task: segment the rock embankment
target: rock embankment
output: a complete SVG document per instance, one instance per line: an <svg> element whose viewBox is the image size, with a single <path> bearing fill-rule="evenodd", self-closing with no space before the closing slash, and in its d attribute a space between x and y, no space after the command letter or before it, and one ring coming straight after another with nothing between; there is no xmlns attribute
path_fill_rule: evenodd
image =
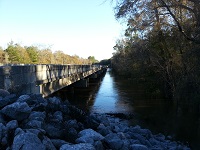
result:
<svg viewBox="0 0 200 150"><path fill-rule="evenodd" d="M87 114L72 105L67 101L61 101L58 97L53 97L45 99L38 95L25 95L17 96L6 91L0 89L0 149L11 150L63 150L102 150L106 149L119 150L142 150L153 149L151 150L166 149L174 150L183 149L188 150L188 147L180 143L166 139L166 138L163 134L153 135L149 129L143 129L139 126L129 126L127 122L124 120L104 114Z"/></svg>

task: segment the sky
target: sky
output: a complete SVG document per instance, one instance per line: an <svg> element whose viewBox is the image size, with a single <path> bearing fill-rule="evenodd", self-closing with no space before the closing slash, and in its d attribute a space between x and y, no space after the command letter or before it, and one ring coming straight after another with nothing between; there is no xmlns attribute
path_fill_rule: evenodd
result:
<svg viewBox="0 0 200 150"><path fill-rule="evenodd" d="M94 56L98 60L112 58L113 48L122 31L122 26L115 18L113 8L115 4L111 4L109 0L106 3L105 0L0 0L0 45L2 48L6 48L8 43L12 41L23 46L38 46L42 48L50 48L53 52L60 50L69 55L77 55L83 58L88 58L88 56Z"/></svg>

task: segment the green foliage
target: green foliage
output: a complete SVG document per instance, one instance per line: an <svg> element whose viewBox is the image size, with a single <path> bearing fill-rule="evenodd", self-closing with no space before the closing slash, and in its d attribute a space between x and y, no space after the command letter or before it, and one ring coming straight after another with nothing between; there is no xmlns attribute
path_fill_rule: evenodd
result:
<svg viewBox="0 0 200 150"><path fill-rule="evenodd" d="M91 64L98 63L98 59L97 61L94 56L89 56L88 59Z"/></svg>
<svg viewBox="0 0 200 150"><path fill-rule="evenodd" d="M9 44L6 50L5 51L9 56L8 58L10 62L11 63L15 64L24 63L30 63L30 58L25 48L21 46L18 44L13 44L13 42L9 43Z"/></svg>
<svg viewBox="0 0 200 150"><path fill-rule="evenodd" d="M72 56L66 54L62 51L55 51L54 54L51 50L51 49L46 48L44 49L40 49L36 46L21 46L21 45L16 43L15 45L13 41L11 41L8 45L6 49L4 51L0 46L0 64L9 64L7 63L16 64L90 64L98 61L92 56L89 61L89 59L80 58L80 57L76 55Z"/></svg>
<svg viewBox="0 0 200 150"><path fill-rule="evenodd" d="M31 63L35 64L36 62L37 64L39 56L38 49L38 48L34 46L29 46L31 47L27 47L26 49L31 61Z"/></svg>

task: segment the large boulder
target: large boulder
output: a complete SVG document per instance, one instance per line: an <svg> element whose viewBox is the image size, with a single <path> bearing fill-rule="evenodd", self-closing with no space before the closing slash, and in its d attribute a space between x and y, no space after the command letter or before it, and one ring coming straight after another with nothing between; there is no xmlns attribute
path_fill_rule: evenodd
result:
<svg viewBox="0 0 200 150"><path fill-rule="evenodd" d="M2 113L11 118L16 120L21 121L25 119L27 119L31 112L31 109L26 102L20 103L21 102L16 102L14 103L6 106L2 109Z"/></svg>
<svg viewBox="0 0 200 150"><path fill-rule="evenodd" d="M45 124L44 128L49 137L57 139L57 138L61 138L63 134L63 131L58 127L57 127L54 125L50 123L46 124Z"/></svg>
<svg viewBox="0 0 200 150"><path fill-rule="evenodd" d="M32 129L30 128L37 129L41 129L43 126L43 122L41 121L35 120L31 120L27 122L25 126L27 128Z"/></svg>
<svg viewBox="0 0 200 150"><path fill-rule="evenodd" d="M130 150L148 150L148 148L144 145L138 144L134 144L130 146Z"/></svg>
<svg viewBox="0 0 200 150"><path fill-rule="evenodd" d="M92 129L87 129L80 131L78 135L79 137L80 138L76 139L76 143L89 143L93 144L95 141L99 141L104 139L104 138L101 134L97 132Z"/></svg>
<svg viewBox="0 0 200 150"><path fill-rule="evenodd" d="M6 130L16 130L14 129L18 128L18 124L17 120L11 120L13 121L9 121L6 125Z"/></svg>
<svg viewBox="0 0 200 150"><path fill-rule="evenodd" d="M29 128L39 129L43 128L44 122L46 115L46 114L47 113L43 112L32 111L28 118L28 120L29 121L25 122L25 127L31 129Z"/></svg>
<svg viewBox="0 0 200 150"><path fill-rule="evenodd" d="M105 142L108 144L109 148L117 150L123 149L122 148L124 144L123 142L116 133L111 133L106 136L105 137Z"/></svg>
<svg viewBox="0 0 200 150"><path fill-rule="evenodd" d="M47 99L48 104L46 108L47 108L47 111L54 112L55 111L59 111L60 109L61 100L59 98L55 97L51 97Z"/></svg>
<svg viewBox="0 0 200 150"><path fill-rule="evenodd" d="M68 120L64 122L64 127L67 128L74 128L78 130L79 129L79 125L76 119L72 119L74 120Z"/></svg>
<svg viewBox="0 0 200 150"><path fill-rule="evenodd" d="M3 98L4 97L0 97L0 108L2 108L7 105L15 102L16 100L16 95L15 94L11 94L6 96Z"/></svg>
<svg viewBox="0 0 200 150"><path fill-rule="evenodd" d="M28 102L29 100L30 99L31 99L30 95L22 95L16 100L19 102Z"/></svg>
<svg viewBox="0 0 200 150"><path fill-rule="evenodd" d="M43 122L46 116L46 114L47 113L43 112L32 111L28 119L31 120L35 120L42 121Z"/></svg>
<svg viewBox="0 0 200 150"><path fill-rule="evenodd" d="M16 135L14 138L13 144L12 146L12 150L37 150L35 149L40 150L46 150L46 148L42 143L41 141L38 137L38 136L32 133L21 133L23 134Z"/></svg>
<svg viewBox="0 0 200 150"><path fill-rule="evenodd" d="M97 129L97 130L101 135L105 136L110 133L112 133L112 132L109 127L105 127L105 125L104 124L100 124Z"/></svg>
<svg viewBox="0 0 200 150"><path fill-rule="evenodd" d="M72 145L68 144L65 144L61 146L60 150L95 150L95 148L92 144L84 143L79 143L81 144L76 144Z"/></svg>
<svg viewBox="0 0 200 150"><path fill-rule="evenodd" d="M44 135L42 142L43 144L46 148L46 150L58 150L56 148L53 144L51 140L45 136Z"/></svg>
<svg viewBox="0 0 200 150"><path fill-rule="evenodd" d="M63 120L63 115L61 111L56 111L53 115L53 121L56 122L62 122Z"/></svg>
<svg viewBox="0 0 200 150"><path fill-rule="evenodd" d="M51 139L52 142L54 146L58 149L60 149L61 146L65 144L69 144L69 143L63 140L57 139Z"/></svg>

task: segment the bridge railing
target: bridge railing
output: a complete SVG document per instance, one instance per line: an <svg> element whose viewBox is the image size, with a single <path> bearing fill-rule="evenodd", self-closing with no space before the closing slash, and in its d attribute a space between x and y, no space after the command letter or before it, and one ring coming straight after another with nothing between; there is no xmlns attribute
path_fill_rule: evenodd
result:
<svg viewBox="0 0 200 150"><path fill-rule="evenodd" d="M102 69L103 66L97 65L52 65L46 64L48 65L12 65L0 66L0 89L7 89L5 90L14 89L23 90L25 89L29 91L32 91L32 89L27 89L27 87L34 88L39 85L48 83L57 80L69 77L75 74L79 74L89 72L94 72Z"/></svg>

